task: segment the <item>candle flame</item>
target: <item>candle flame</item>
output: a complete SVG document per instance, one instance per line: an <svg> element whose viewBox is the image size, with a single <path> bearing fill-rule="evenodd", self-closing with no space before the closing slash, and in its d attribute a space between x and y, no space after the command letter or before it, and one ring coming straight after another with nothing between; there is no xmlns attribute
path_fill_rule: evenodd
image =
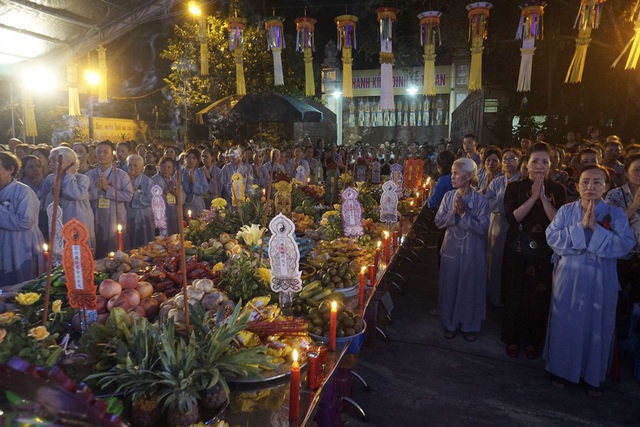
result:
<svg viewBox="0 0 640 427"><path fill-rule="evenodd" d="M383 232L385 239L388 239L389 237L389 232L387 231L385 231Z"/></svg>
<svg viewBox="0 0 640 427"><path fill-rule="evenodd" d="M108 254L109 258L114 258L115 254L114 252L111 252Z"/></svg>
<svg viewBox="0 0 640 427"><path fill-rule="evenodd" d="M295 349L294 348L292 355L293 361L294 363L298 362L298 351Z"/></svg>
<svg viewBox="0 0 640 427"><path fill-rule="evenodd" d="M366 272L367 268L368 267L365 266L361 267L361 273L365 274L364 273Z"/></svg>
<svg viewBox="0 0 640 427"><path fill-rule="evenodd" d="M189 219L192 215L192 212L193 211L189 210L188 210L187 214L188 212L188 214Z"/></svg>
<svg viewBox="0 0 640 427"><path fill-rule="evenodd" d="M43 246L44 252L47 252L49 248L48 244L46 243L44 243Z"/></svg>
<svg viewBox="0 0 640 427"><path fill-rule="evenodd" d="M337 303L336 301L332 301L331 304L331 311L337 311Z"/></svg>
<svg viewBox="0 0 640 427"><path fill-rule="evenodd" d="M412 200L410 203L410 206L413 206L414 202Z"/></svg>
<svg viewBox="0 0 640 427"><path fill-rule="evenodd" d="M122 232L122 225L120 224L117 225L117 230L119 233Z"/></svg>
<svg viewBox="0 0 640 427"><path fill-rule="evenodd" d="M381 248L382 242L380 241L378 241L377 246L379 248Z"/></svg>

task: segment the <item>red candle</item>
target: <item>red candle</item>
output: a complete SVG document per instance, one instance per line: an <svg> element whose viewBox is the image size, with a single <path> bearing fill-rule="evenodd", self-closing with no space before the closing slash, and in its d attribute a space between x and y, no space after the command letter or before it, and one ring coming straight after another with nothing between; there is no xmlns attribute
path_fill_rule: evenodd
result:
<svg viewBox="0 0 640 427"><path fill-rule="evenodd" d="M398 231L393 231L393 242L394 252L398 250L398 245L399 241L398 236Z"/></svg>
<svg viewBox="0 0 640 427"><path fill-rule="evenodd" d="M44 257L45 265L48 261L49 254L48 249L48 245L49 244L45 243L43 245L44 255Z"/></svg>
<svg viewBox="0 0 640 427"><path fill-rule="evenodd" d="M384 256L385 264L388 264L390 260L390 236L388 231L384 231Z"/></svg>
<svg viewBox="0 0 640 427"><path fill-rule="evenodd" d="M337 305L336 301L331 302L330 321L330 336L329 351L336 351L336 342L337 320Z"/></svg>
<svg viewBox="0 0 640 427"><path fill-rule="evenodd" d="M290 384L289 416L290 420L294 421L298 419L299 411L300 385L300 366L298 362L298 354L297 350L293 350L293 362L291 367Z"/></svg>
<svg viewBox="0 0 640 427"><path fill-rule="evenodd" d="M374 260L374 267L375 273L377 276L377 273L379 265L381 248L381 241L378 241L378 243L375 251Z"/></svg>
<svg viewBox="0 0 640 427"><path fill-rule="evenodd" d="M118 238L118 249L121 251L123 251L123 246L122 229L122 225L118 224L117 226Z"/></svg>
<svg viewBox="0 0 640 427"><path fill-rule="evenodd" d="M189 209L187 213L188 215L188 220L191 220L192 218L192 211L190 210Z"/></svg>
<svg viewBox="0 0 640 427"><path fill-rule="evenodd" d="M359 283L358 302L359 306L363 306L364 304L364 295L365 279L365 275L367 268L368 267L362 267L359 276Z"/></svg>
<svg viewBox="0 0 640 427"><path fill-rule="evenodd" d="M410 223L413 223L414 215L413 206L414 202L412 200L410 203Z"/></svg>
<svg viewBox="0 0 640 427"><path fill-rule="evenodd" d="M375 267L374 265L370 265L368 266L369 274L369 286L373 287L374 285L375 287Z"/></svg>

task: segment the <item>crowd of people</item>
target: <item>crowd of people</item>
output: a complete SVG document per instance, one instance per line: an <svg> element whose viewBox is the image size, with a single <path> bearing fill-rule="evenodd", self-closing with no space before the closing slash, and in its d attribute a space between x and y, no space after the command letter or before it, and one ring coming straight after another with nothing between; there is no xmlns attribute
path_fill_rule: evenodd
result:
<svg viewBox="0 0 640 427"><path fill-rule="evenodd" d="M564 389L567 382L587 384L589 395L598 397L611 365L616 335L627 336L634 303L640 302L640 284L638 280L638 246L640 231L640 145L630 144L625 147L619 137L612 135L601 140L596 129L589 129L591 139L575 141L573 132L569 133L565 144L548 145L541 136L536 140L522 139L519 147L480 146L475 135L465 135L461 154L442 149L434 161L440 176L427 203L436 212L435 223L441 230L438 310L446 338L454 338L460 331L465 341L475 341L488 304L502 311L502 338L507 356L515 358L522 352L529 360L543 356L554 387Z"/></svg>
<svg viewBox="0 0 640 427"><path fill-rule="evenodd" d="M168 235L178 232L177 170L181 176L184 213L195 217L217 197L233 200L232 176L239 173L247 191L261 191L282 174L306 184L322 184L331 169L344 173L356 164L379 162L381 175L389 175L392 163L403 165L410 159L423 159L424 175L434 177L426 205L435 211L435 224L444 231L440 237L439 313L446 338L454 338L459 330L466 341L475 341L486 314L487 303L503 310L502 338L507 355L517 358L522 351L531 360L543 355L555 386L562 389L567 381L588 383L591 395L598 395L611 361L615 330L625 332L634 302L640 301L637 255L640 230L640 144L624 145L614 134L601 140L597 129L589 129L590 139L581 140L571 131L563 144L548 145L539 134L535 140L521 139L519 147L481 146L474 135L465 136L458 150L450 141L433 146L385 141L376 146L358 143L350 149L307 139L297 146L284 141L278 149L250 144L223 149L215 140L192 145L185 152L156 140L148 144L136 144L132 141L61 144L56 147L32 146L11 138L6 150L0 150L0 285L12 284L33 278L44 270L42 246L49 234L48 212L53 198L53 188L60 172L60 205L63 223L75 217L87 226L96 259L118 249L117 225L122 225L125 250L147 244L159 232L153 220L151 188L158 186L162 190Z"/></svg>

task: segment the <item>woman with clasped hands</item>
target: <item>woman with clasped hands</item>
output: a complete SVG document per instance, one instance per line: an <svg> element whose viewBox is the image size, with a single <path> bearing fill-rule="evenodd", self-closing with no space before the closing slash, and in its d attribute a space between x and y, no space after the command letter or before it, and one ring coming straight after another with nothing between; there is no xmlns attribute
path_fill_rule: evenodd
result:
<svg viewBox="0 0 640 427"><path fill-rule="evenodd" d="M471 186L476 177L477 167L472 159L465 158L454 161L451 172L451 182L455 189L446 193L435 217L435 224L440 228L446 228L446 232L440 253L441 257L440 263L438 308L443 325L445 338L454 338L459 328L462 332L465 340L471 342L476 340L476 333L480 330L481 322L485 317L486 306L486 243L489 224L489 207L485 196L474 190Z"/></svg>
<svg viewBox="0 0 640 427"><path fill-rule="evenodd" d="M565 387L565 380L576 383L583 379L589 387L589 396L601 395L600 387L608 371L611 361L619 283L616 268L616 260L628 254L636 244L625 213L622 209L605 203L602 199L609 185L610 178L606 169L598 165L589 165L579 172L577 181L580 199L561 208L546 231L548 243L555 253L554 260L553 289L544 357L546 361L546 368L553 376L552 385L560 389Z"/></svg>
<svg viewBox="0 0 640 427"><path fill-rule="evenodd" d="M544 234L547 227L556 214L556 210L566 202L566 193L563 186L548 180L550 165L550 148L546 143L540 142L531 146L527 166L527 177L521 180L509 183L506 188L504 198L504 209L506 218L509 223L503 260L504 313L503 317L502 340L506 345L506 354L511 357L517 357L522 344L528 359L536 359L543 346L550 299L552 275L551 250L548 246Z"/></svg>

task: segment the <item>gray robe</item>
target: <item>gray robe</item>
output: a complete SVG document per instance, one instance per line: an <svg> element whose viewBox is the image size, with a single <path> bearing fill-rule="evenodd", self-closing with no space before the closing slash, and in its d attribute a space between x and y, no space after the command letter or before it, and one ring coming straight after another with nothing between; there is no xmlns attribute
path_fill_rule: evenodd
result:
<svg viewBox="0 0 640 427"><path fill-rule="evenodd" d="M459 216L454 213L454 205L457 195L457 190L452 190L445 194L435 218L435 224L440 228L447 228L440 254L441 258L439 280L439 311L445 330L453 331L460 327L463 332L477 332L480 328L481 322L485 317L486 305L486 241L489 224L489 207L486 197L472 189L463 199L466 209L464 216Z"/></svg>
<svg viewBox="0 0 640 427"><path fill-rule="evenodd" d="M188 169L182 166L181 171L182 187L184 195L184 217L186 221L188 217L187 214L188 210L192 210L192 218L196 218L202 211L205 207L204 196L207 192L209 188L209 183L203 170L199 168L194 169L194 182L190 183Z"/></svg>
<svg viewBox="0 0 640 427"><path fill-rule="evenodd" d="M133 196L133 190L129 175L124 171L119 168L115 174L113 166L110 166L102 173L98 167L87 172L86 175L90 180L89 194L94 214L96 243L95 251L96 259L104 258L110 252L114 252L118 249L117 226L119 223L123 228L123 244L126 239L127 233L126 227L127 221L126 204L130 202ZM110 184L107 191L98 190L97 183L101 174L104 175ZM118 216L116 219L116 212L115 193L114 186L117 186L118 196ZM100 199L104 199L108 200L108 207L99 207Z"/></svg>
<svg viewBox="0 0 640 427"><path fill-rule="evenodd" d="M39 201L37 195L26 185L14 180L0 191L0 286L5 286L15 284L31 279L44 272L44 261L43 250L44 238L38 227Z"/></svg>
<svg viewBox="0 0 640 427"><path fill-rule="evenodd" d="M129 249L144 246L155 238L155 227L151 203L152 196L151 192L151 188L154 184L150 178L141 173L132 183L134 193L131 202L127 203L126 207L127 211L127 241L125 245Z"/></svg>
<svg viewBox="0 0 640 427"><path fill-rule="evenodd" d="M95 226L94 215L89 196L90 179L87 176L77 173L65 175L62 180L60 190L59 206L62 208L63 214L62 219L64 225L74 217L86 226L90 236L88 244L92 248L96 248ZM39 197L42 204L46 207L53 202L53 190L55 178L55 174L51 174L46 177L39 193Z"/></svg>

